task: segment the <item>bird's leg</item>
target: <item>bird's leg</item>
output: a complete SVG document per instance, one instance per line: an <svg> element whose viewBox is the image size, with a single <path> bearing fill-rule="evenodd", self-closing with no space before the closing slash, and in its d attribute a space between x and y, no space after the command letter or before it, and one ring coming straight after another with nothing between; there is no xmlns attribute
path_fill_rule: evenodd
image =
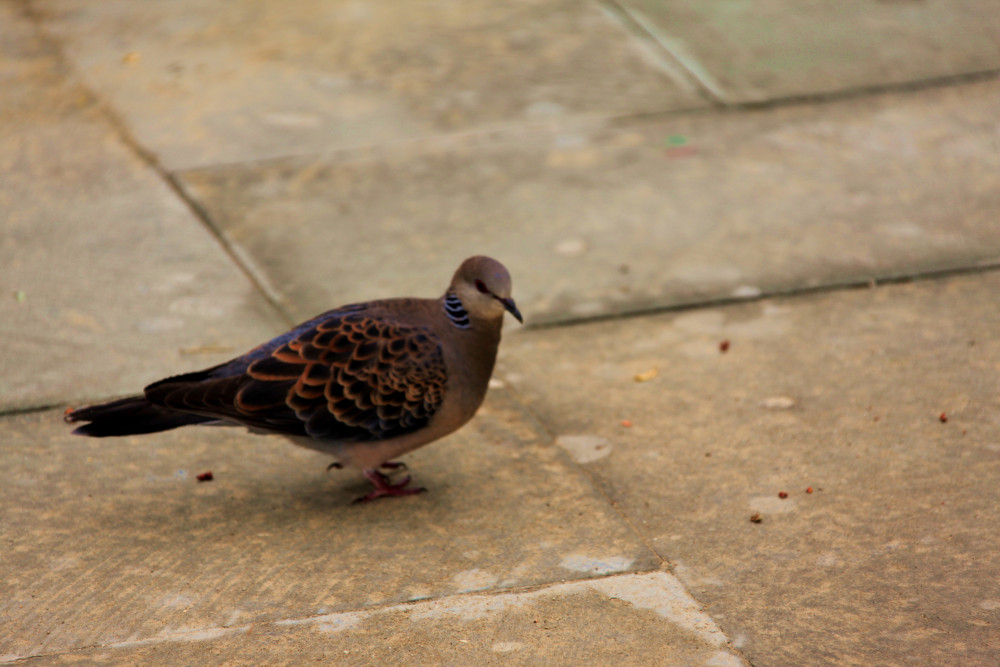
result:
<svg viewBox="0 0 1000 667"><path fill-rule="evenodd" d="M394 484L390 483L390 479L385 475L376 469L366 469L362 472L368 480L372 483L375 488L366 495L355 500L356 503L361 502L367 502L385 496L402 496L416 494L427 490L421 487L406 488L412 478L408 474L401 482Z"/></svg>

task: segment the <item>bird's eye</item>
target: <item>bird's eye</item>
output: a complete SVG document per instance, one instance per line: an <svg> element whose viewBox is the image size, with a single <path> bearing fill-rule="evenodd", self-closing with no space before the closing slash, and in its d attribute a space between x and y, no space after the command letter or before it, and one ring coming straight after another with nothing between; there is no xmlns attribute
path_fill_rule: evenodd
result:
<svg viewBox="0 0 1000 667"><path fill-rule="evenodd" d="M476 280L475 285L478 291L482 293L490 293L484 282L480 280Z"/></svg>

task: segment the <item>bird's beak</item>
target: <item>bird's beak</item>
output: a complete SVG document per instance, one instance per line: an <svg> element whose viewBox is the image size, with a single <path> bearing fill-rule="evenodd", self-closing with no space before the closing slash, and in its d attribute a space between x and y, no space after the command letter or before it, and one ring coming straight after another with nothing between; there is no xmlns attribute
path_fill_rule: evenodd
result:
<svg viewBox="0 0 1000 667"><path fill-rule="evenodd" d="M501 298L497 297L507 311L511 313L519 322L523 324L523 318L515 303L512 298Z"/></svg>

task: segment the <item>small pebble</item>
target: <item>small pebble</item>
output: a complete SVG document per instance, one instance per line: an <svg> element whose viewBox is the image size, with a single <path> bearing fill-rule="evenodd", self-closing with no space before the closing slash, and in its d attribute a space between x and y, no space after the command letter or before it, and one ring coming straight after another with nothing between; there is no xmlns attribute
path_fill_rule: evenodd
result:
<svg viewBox="0 0 1000 667"><path fill-rule="evenodd" d="M763 399L760 403L760 406L767 409L777 410L788 409L794 407L796 403L793 398L786 396L774 396Z"/></svg>
<svg viewBox="0 0 1000 667"><path fill-rule="evenodd" d="M555 254L565 256L578 256L584 254L587 249L587 245L584 240L576 238L562 240L556 244L553 249Z"/></svg>

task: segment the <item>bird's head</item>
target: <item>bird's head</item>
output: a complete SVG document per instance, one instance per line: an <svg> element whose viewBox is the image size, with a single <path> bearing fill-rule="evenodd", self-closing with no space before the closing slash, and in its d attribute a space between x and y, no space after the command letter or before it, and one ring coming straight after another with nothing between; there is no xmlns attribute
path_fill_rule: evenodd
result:
<svg viewBox="0 0 1000 667"><path fill-rule="evenodd" d="M467 259L460 265L453 277L449 291L457 296L472 318L491 321L502 319L504 312L510 312L519 322L523 323L523 318L511 296L512 285L510 275L506 268L498 261L486 256L475 256Z"/></svg>

